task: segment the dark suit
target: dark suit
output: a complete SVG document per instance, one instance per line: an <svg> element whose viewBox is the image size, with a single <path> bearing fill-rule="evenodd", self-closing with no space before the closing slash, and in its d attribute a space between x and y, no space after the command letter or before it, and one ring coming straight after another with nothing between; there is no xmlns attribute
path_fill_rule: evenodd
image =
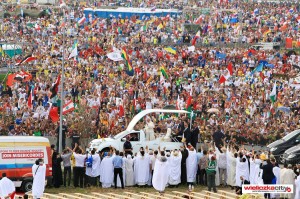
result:
<svg viewBox="0 0 300 199"><path fill-rule="evenodd" d="M191 144L195 149L198 141L198 136L200 132L198 127L197 127L193 129L191 135Z"/></svg>
<svg viewBox="0 0 300 199"><path fill-rule="evenodd" d="M223 141L222 139L226 136L220 131L216 131L213 135L213 139L217 148L218 148L220 152L221 150L220 144L221 145L223 145Z"/></svg>
<svg viewBox="0 0 300 199"><path fill-rule="evenodd" d="M273 172L273 167L274 167L271 163L267 163L266 165L261 164L260 167L263 171L262 179L263 179L264 184L272 184L272 180L276 177L275 176ZM264 194L265 198L270 198L270 193L266 193Z"/></svg>
<svg viewBox="0 0 300 199"><path fill-rule="evenodd" d="M183 135L183 131L185 130L183 121L182 124L181 122L178 126L178 135Z"/></svg>
<svg viewBox="0 0 300 199"><path fill-rule="evenodd" d="M186 138L186 143L191 143L192 141L192 134L189 127L185 128L185 130L183 132L185 140Z"/></svg>

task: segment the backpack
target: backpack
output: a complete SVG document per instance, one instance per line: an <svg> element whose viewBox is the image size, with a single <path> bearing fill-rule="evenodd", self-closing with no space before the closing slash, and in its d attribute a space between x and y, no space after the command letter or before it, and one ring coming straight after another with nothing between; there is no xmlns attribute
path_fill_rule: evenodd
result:
<svg viewBox="0 0 300 199"><path fill-rule="evenodd" d="M92 154L91 156L87 158L86 165L88 168L91 168L93 163L93 159Z"/></svg>

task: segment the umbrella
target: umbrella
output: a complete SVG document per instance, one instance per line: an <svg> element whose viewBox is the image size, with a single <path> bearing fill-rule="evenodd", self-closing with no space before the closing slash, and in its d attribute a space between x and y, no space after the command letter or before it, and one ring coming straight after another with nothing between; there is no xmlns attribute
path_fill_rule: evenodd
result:
<svg viewBox="0 0 300 199"><path fill-rule="evenodd" d="M278 106L277 111L282 111L286 113L289 113L290 111L290 107L286 107L282 106L283 107L279 107Z"/></svg>
<svg viewBox="0 0 300 199"><path fill-rule="evenodd" d="M215 108L211 108L206 111L209 113L215 113L219 112L219 110Z"/></svg>
<svg viewBox="0 0 300 199"><path fill-rule="evenodd" d="M170 110L176 110L176 106L174 105L165 105L167 106L163 107L163 109Z"/></svg>

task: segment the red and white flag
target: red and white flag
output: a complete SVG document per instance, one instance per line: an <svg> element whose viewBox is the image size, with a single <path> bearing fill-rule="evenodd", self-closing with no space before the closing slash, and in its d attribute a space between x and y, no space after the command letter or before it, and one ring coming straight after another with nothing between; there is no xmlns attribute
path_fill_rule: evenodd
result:
<svg viewBox="0 0 300 199"><path fill-rule="evenodd" d="M198 31L192 40L192 45L194 46L195 45L198 38L200 38L200 31Z"/></svg>
<svg viewBox="0 0 300 199"><path fill-rule="evenodd" d="M27 63L38 59L32 55L29 55L27 56L23 59L15 64L17 66L21 65L25 63Z"/></svg>
<svg viewBox="0 0 300 199"><path fill-rule="evenodd" d="M83 16L78 22L79 25L82 25L86 20L85 16Z"/></svg>
<svg viewBox="0 0 300 199"><path fill-rule="evenodd" d="M66 103L63 107L63 115L64 115L75 110L75 106L72 100L70 100L70 101Z"/></svg>
<svg viewBox="0 0 300 199"><path fill-rule="evenodd" d="M230 77L231 76L233 75L233 66L231 62L227 65L227 73L226 75L222 74L220 77L219 82L221 84L226 82Z"/></svg>

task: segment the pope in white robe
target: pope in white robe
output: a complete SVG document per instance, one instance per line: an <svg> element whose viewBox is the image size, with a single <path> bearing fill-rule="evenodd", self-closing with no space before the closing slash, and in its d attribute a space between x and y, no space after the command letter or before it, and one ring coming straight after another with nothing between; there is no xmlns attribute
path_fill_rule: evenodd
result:
<svg viewBox="0 0 300 199"><path fill-rule="evenodd" d="M189 153L187 160L186 158L186 166L187 178L187 182L189 183L193 183L195 181L197 172L197 154L195 149L191 150L188 150L188 154Z"/></svg>
<svg viewBox="0 0 300 199"><path fill-rule="evenodd" d="M147 184L149 179L150 164L151 164L150 158L148 154L146 154L143 156L139 154L134 160L134 169L135 183L140 186L143 186Z"/></svg>
<svg viewBox="0 0 300 199"><path fill-rule="evenodd" d="M14 198L15 192L15 186L13 182L9 179L7 177L3 177L0 181L0 198L3 199L9 198L14 199L15 197Z"/></svg>
<svg viewBox="0 0 300 199"><path fill-rule="evenodd" d="M147 118L146 121L145 130L146 140L149 141L153 140L155 139L154 132L155 125L154 124L150 119L151 118Z"/></svg>
<svg viewBox="0 0 300 199"><path fill-rule="evenodd" d="M155 189L160 192L162 192L164 191L168 181L168 164L167 159L165 156L159 157L161 158L156 159L153 176L152 180L152 184Z"/></svg>
<svg viewBox="0 0 300 199"><path fill-rule="evenodd" d="M182 156L180 151L178 152L172 152L170 157L168 161L169 161L168 166L169 164L169 171L168 184L173 185L177 185L181 183L181 164Z"/></svg>
<svg viewBox="0 0 300 199"><path fill-rule="evenodd" d="M226 162L227 170L226 168L227 176L227 185L234 186L235 186L235 182L236 166L236 161L234 157L233 156L233 155L229 149L230 148L227 148L226 157Z"/></svg>
<svg viewBox="0 0 300 199"><path fill-rule="evenodd" d="M46 165L42 163L38 164L40 165L34 164L32 167L33 182L32 189L32 194L34 199L41 198L43 195L45 189L45 185L46 169Z"/></svg>
<svg viewBox="0 0 300 199"><path fill-rule="evenodd" d="M128 153L125 163L125 173L126 171L125 180L125 186L133 186L135 184L134 179L133 161L132 157Z"/></svg>
<svg viewBox="0 0 300 199"><path fill-rule="evenodd" d="M107 156L106 157L105 156L101 162L100 167L100 182L102 183L102 187L105 188L109 188L111 187L113 183L114 173L113 161L113 157Z"/></svg>

